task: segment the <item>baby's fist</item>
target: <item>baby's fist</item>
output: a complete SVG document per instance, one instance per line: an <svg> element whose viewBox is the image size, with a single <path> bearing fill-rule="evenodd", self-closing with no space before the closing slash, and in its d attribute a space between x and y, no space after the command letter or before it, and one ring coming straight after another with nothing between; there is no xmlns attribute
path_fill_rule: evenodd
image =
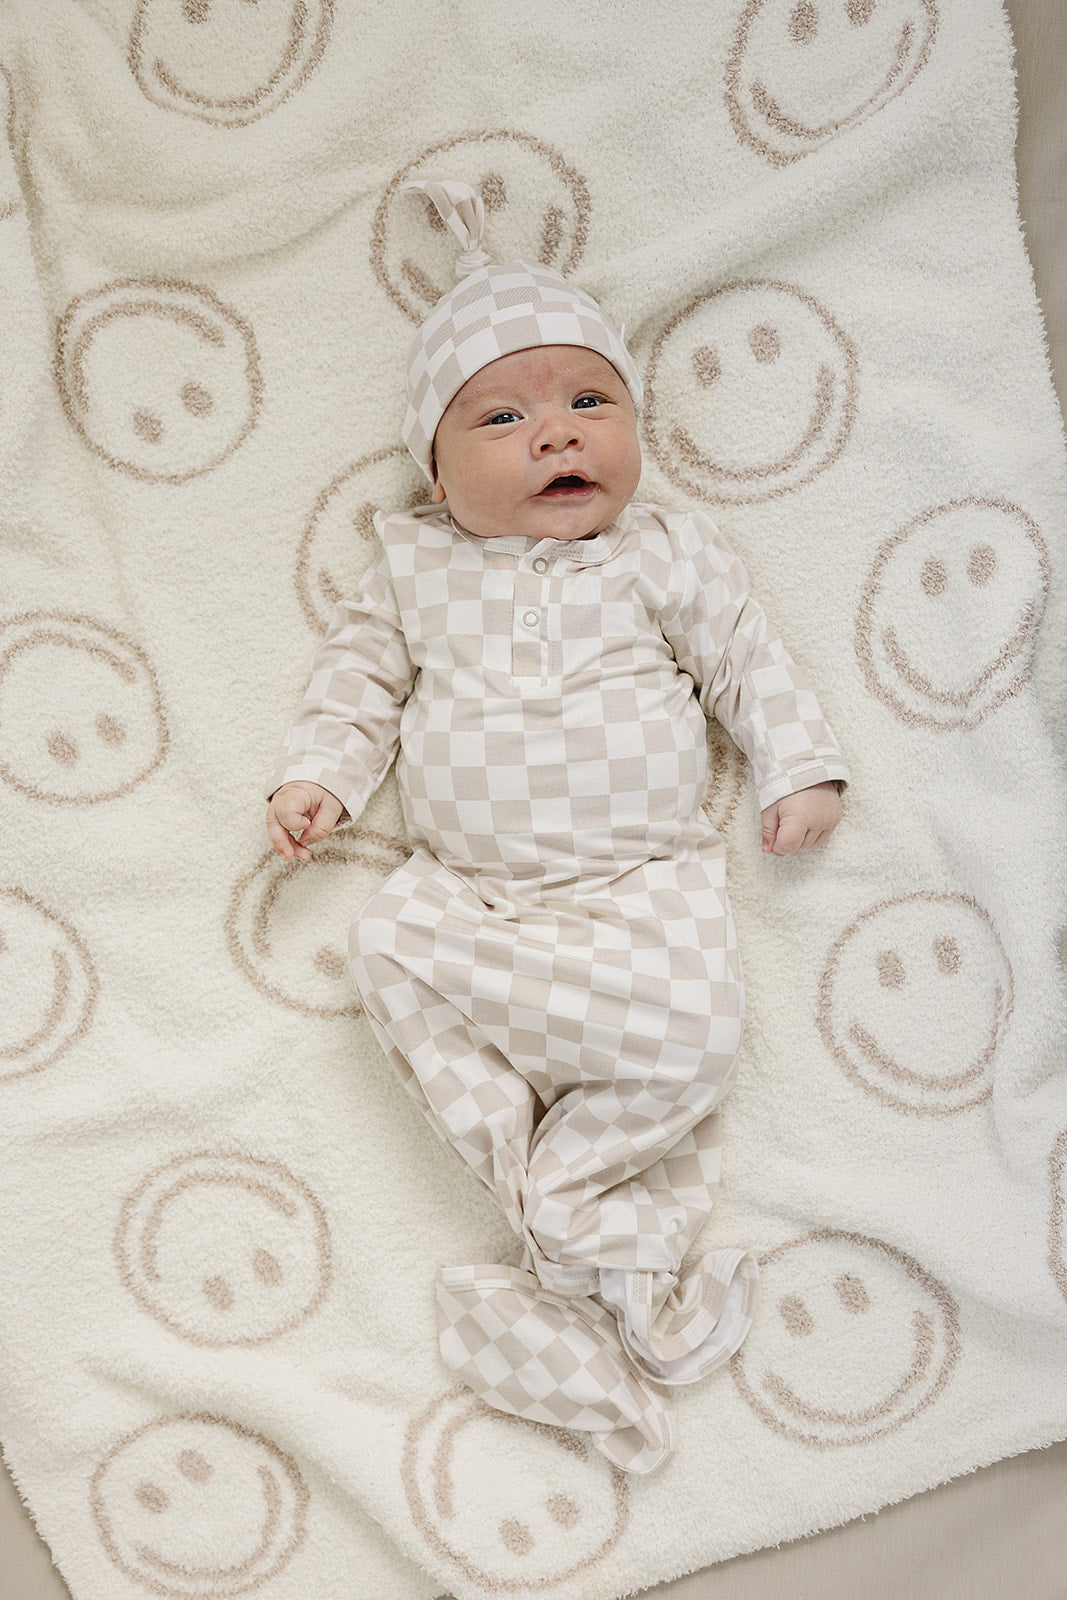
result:
<svg viewBox="0 0 1067 1600"><path fill-rule="evenodd" d="M282 785L273 795L268 805L266 822L268 834L275 850L285 861L293 857L305 861L310 859L308 845L319 841L330 833L344 813L344 806L333 794L316 784L304 780Z"/></svg>
<svg viewBox="0 0 1067 1600"><path fill-rule="evenodd" d="M835 783L826 781L785 796L761 812L763 852L782 856L798 850L817 847L826 841L840 820L842 812L840 797Z"/></svg>

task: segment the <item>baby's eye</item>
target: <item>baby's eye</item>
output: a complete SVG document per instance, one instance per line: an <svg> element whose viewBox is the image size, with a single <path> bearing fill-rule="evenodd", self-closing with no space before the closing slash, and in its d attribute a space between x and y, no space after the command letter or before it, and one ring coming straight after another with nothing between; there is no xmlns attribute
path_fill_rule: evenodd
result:
<svg viewBox="0 0 1067 1600"><path fill-rule="evenodd" d="M511 410L503 410L489 416L486 420L489 425L500 424L505 424L514 421L519 420L518 413Z"/></svg>
<svg viewBox="0 0 1067 1600"><path fill-rule="evenodd" d="M573 403L573 408L586 408L600 405L604 403L603 397L595 394L579 396Z"/></svg>

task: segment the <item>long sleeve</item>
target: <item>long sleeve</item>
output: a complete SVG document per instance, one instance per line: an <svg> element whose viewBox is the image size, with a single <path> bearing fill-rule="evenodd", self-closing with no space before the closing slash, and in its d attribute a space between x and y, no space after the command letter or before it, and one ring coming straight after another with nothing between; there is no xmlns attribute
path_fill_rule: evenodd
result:
<svg viewBox="0 0 1067 1600"><path fill-rule="evenodd" d="M266 792L268 797L284 783L303 779L319 784L340 799L352 819L356 819L384 777L396 749L403 707L412 689L417 671L408 651L393 590L383 557L367 571L354 598L338 602L331 616L329 632L313 658L305 697L277 760Z"/></svg>
<svg viewBox="0 0 1067 1600"><path fill-rule="evenodd" d="M760 605L750 596L746 571L706 514L689 513L678 532L690 576L675 605L666 609L660 621L679 665L693 678L705 714L717 718L752 764L760 809L788 794L824 781L849 782L849 771L813 692Z"/></svg>

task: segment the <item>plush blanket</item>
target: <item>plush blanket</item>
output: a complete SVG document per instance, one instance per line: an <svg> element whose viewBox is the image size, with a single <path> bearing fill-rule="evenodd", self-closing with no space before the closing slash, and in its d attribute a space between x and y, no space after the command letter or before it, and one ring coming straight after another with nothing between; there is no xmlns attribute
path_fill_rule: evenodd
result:
<svg viewBox="0 0 1067 1600"><path fill-rule="evenodd" d="M441 1593L607 1600L728 1556L840 1523L1010 1454L1067 1437L1067 1122L1060 939L1065 913L1062 691L1064 444L1014 198L1011 40L995 0L614 0L523 7L424 0L7 0L0 15L1 531L0 762L6 845L0 884L1 1431L7 1463L76 1600L154 1596L425 1600ZM454 247L400 184L427 173L479 184L494 252L559 266L623 323L646 384L643 498L711 511L818 694L854 775L841 827L824 849L781 860L761 855L754 789L734 746L714 727L708 812L725 834L749 1012L740 1077L726 1104L723 1200L701 1243L753 1249L763 1293L752 1333L729 1367L676 1395L679 1451L662 1473L637 1481L614 1471L583 1437L494 1414L455 1383L437 1354L433 1280L438 1266L500 1259L515 1243L490 1197L426 1124L376 1047L344 966L351 914L407 851L391 777L362 818L294 869L268 853L260 790L332 604L370 560L375 508L415 503L425 491L399 445L404 347L450 277Z"/></svg>

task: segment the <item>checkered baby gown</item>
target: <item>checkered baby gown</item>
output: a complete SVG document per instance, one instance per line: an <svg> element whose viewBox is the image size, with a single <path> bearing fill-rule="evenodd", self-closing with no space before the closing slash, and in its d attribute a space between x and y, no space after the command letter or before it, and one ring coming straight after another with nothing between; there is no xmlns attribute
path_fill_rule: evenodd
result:
<svg viewBox="0 0 1067 1600"><path fill-rule="evenodd" d="M721 719L752 761L760 804L847 771L812 694L748 590L743 570L707 518L632 505L606 531L580 542L472 537L453 522L445 505L376 519L384 552L351 600L339 603L272 786L301 777L323 784L357 816L399 741L398 781L414 853L364 904L351 928L351 969L376 1035L431 1122L499 1200L523 1247L508 1263L444 1268L437 1289L443 1359L490 1404L524 1417L587 1429L607 1457L631 1472L653 1471L674 1448L668 1386L699 1380L737 1349L752 1319L757 1273L754 1258L737 1248L692 1253L720 1181L720 1104L736 1072L744 1000L720 836L704 816L707 714Z"/></svg>

